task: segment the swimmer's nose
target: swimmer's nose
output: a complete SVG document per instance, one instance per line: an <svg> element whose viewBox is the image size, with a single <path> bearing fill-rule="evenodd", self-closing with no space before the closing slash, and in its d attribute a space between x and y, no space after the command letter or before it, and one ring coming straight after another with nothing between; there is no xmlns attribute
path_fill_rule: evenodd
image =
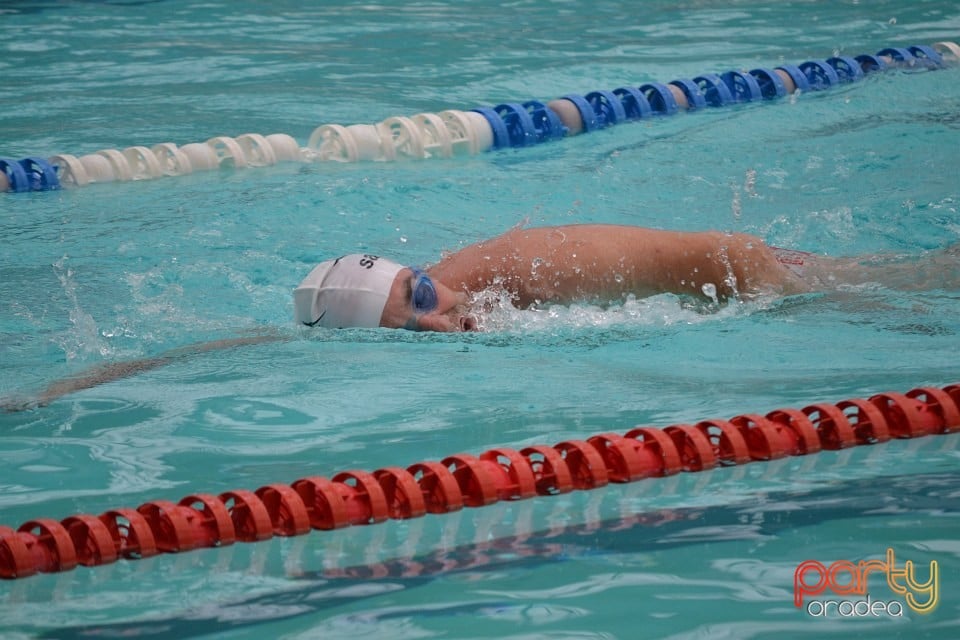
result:
<svg viewBox="0 0 960 640"><path fill-rule="evenodd" d="M477 323L475 318L471 316L461 316L459 320L460 330L466 332L473 331L477 331Z"/></svg>

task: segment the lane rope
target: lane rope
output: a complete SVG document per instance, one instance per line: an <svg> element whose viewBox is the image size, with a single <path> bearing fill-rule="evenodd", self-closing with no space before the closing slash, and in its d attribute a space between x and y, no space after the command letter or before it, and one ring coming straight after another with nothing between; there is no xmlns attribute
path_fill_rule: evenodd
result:
<svg viewBox="0 0 960 640"><path fill-rule="evenodd" d="M280 162L346 162L441 158L478 154L490 150L531 146L586 132L595 131L626 122L748 102L765 101L821 90L861 80L869 73L892 70L930 70L960 63L960 45L946 41L927 46L887 47L874 54L839 56L774 67L701 74L694 78L592 91L584 95L568 94L546 103L534 100L456 110L391 117L375 124L324 124L313 130L304 148L289 134L215 136L203 142L182 145L166 142L149 147L138 144L122 150L106 149L78 157L64 153L45 158L33 155L22 159L0 158L0 192L48 191L105 182L145 180L227 168L240 169L273 165Z"/></svg>
<svg viewBox="0 0 960 640"><path fill-rule="evenodd" d="M240 489L213 495L195 492L175 502L158 498L134 508L114 508L99 515L79 514L60 520L36 517L15 529L0 525L0 578L12 579L152 556L304 534L315 530L330 530L451 512L497 503L599 488L611 484L803 455L901 439L960 432L960 382L942 388L918 387L904 393L890 392L832 403L816 402L800 409L786 408L763 414L748 413L725 420L709 419L693 424L632 428L623 434L600 433L583 440L567 440L551 446L535 445L518 450L500 446L476 456L460 452L437 461L417 462L405 468L390 466L371 472L350 469L328 477L309 475L290 484L272 483L252 491Z"/></svg>

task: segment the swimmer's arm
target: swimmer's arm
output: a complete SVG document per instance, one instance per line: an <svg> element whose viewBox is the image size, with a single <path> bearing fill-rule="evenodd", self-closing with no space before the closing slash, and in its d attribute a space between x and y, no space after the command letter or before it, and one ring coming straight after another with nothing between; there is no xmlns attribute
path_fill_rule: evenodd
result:
<svg viewBox="0 0 960 640"><path fill-rule="evenodd" d="M10 399L0 399L0 409L9 412L20 411L45 406L65 395L143 373L201 353L283 340L281 335L257 335L195 344L173 350L159 356L128 361L98 364L84 373L53 382L32 398Z"/></svg>
<svg viewBox="0 0 960 640"><path fill-rule="evenodd" d="M523 307L536 300L563 303L580 299L601 298L616 299L627 293L642 297L659 293L670 293L706 296L701 286L711 282L720 297L759 288L781 289L787 274L764 243L752 236L714 232L684 232L666 231L630 226L589 224L514 230L490 240L474 244L446 257L429 271L431 275L453 288L461 288L470 293L495 285L505 287Z"/></svg>

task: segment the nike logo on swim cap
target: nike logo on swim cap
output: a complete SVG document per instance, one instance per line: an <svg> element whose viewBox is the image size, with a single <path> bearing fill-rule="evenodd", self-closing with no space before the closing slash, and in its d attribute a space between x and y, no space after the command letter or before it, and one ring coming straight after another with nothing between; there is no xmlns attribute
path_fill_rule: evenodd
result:
<svg viewBox="0 0 960 640"><path fill-rule="evenodd" d="M304 323L306 326L313 327L317 325L323 318L326 314L328 310L324 310L324 312L314 321L309 323L305 322Z"/></svg>
<svg viewBox="0 0 960 640"><path fill-rule="evenodd" d="M328 313L328 308L315 320L312 322L303 322L304 325L310 327L315 327L324 317ZM344 256L340 256L333 261L333 265L331 266L331 270L336 267Z"/></svg>

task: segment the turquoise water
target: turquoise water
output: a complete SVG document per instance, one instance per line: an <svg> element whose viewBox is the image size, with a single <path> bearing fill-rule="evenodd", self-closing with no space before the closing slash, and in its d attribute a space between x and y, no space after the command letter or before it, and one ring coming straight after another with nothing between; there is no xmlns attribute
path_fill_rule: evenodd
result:
<svg viewBox="0 0 960 640"><path fill-rule="evenodd" d="M503 446L519 448L647 425L661 426L956 382L960 300L956 290L929 286L915 292L868 286L833 295L753 302L706 313L666 296L605 309L583 306L532 311L498 309L484 335L439 336L372 330L319 333L293 327L290 291L318 260L349 251L372 251L414 264L514 226L593 222L750 232L778 245L834 255L894 254L905 264L960 240L960 189L955 168L960 140L960 68L925 73L890 72L825 93L628 124L538 147L426 162L284 165L0 197L0 396L28 397L47 384L98 365L148 357L203 341L274 331L286 340L179 359L169 365L61 398L46 407L0 415L0 523L13 527L32 519L86 513L359 469L370 470ZM724 469L411 520L118 563L0 583L2 637L421 638L956 637L960 624L957 436L943 436ZM287 133L303 144L318 124L376 122L391 116L525 100L717 72L960 38L960 12L954 3L557 2L340 4L306 9L295 3L140 2L7 2L0 7L0 156L81 154L139 144L199 142L216 135ZM793 573L800 562L881 558L888 547L920 567L941 563L941 601L934 613L897 620L815 619L793 606ZM895 597L885 585L872 583L875 599Z"/></svg>

